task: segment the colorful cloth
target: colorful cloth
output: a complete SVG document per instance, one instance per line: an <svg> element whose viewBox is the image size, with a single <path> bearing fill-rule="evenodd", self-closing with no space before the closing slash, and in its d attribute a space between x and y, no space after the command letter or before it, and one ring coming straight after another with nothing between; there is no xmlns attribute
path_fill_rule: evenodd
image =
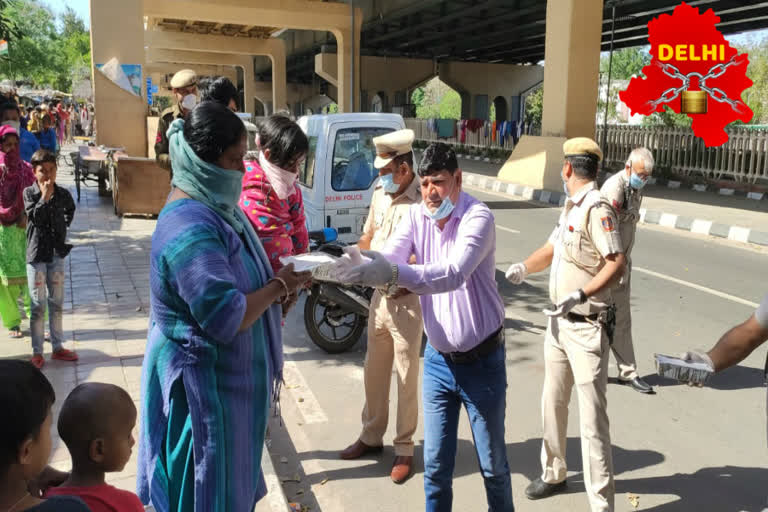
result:
<svg viewBox="0 0 768 512"><path fill-rule="evenodd" d="M26 285L27 280L26 261L26 233L25 229L15 226L0 226L0 282L3 286Z"/></svg>
<svg viewBox="0 0 768 512"><path fill-rule="evenodd" d="M35 182L35 176L30 164L23 161L18 150L7 153L0 151L0 225L9 226L18 223L24 211L23 190ZM7 126L0 126L0 140L7 135L13 135L19 137L18 133L14 128Z"/></svg>
<svg viewBox="0 0 768 512"><path fill-rule="evenodd" d="M246 296L265 285L266 260L254 255L231 225L207 205L193 199L181 199L168 204L160 214L153 237L150 261L151 318L142 376L142 400L137 483L138 495L145 504L151 503L158 512L185 510L201 512L253 510L256 502L266 491L260 467L268 413L270 372L267 356L268 317L264 314L249 330L239 331L246 308ZM167 448L177 446L183 451L188 414L192 434L193 464L181 453L169 461ZM185 503L184 482L194 482L194 508ZM179 386L183 386L183 398L179 394Z"/></svg>
<svg viewBox="0 0 768 512"><path fill-rule="evenodd" d="M285 200L280 200L272 188L258 161L245 161L246 171L239 203L240 207L248 218L261 241L269 259L272 268L275 273L283 266L279 259L280 257L300 254L308 252L309 246L309 239L301 189L295 184L295 192Z"/></svg>
<svg viewBox="0 0 768 512"><path fill-rule="evenodd" d="M52 496L75 496L83 500L92 512L143 512L144 508L137 496L134 493L117 488L111 485L105 483L100 485L83 487L52 487L47 490L45 494L46 499Z"/></svg>

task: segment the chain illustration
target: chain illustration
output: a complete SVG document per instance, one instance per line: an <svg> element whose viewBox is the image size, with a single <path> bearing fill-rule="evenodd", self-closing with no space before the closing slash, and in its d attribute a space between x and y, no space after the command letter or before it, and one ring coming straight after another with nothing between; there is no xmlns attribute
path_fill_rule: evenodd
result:
<svg viewBox="0 0 768 512"><path fill-rule="evenodd" d="M664 74L671 78L681 80L683 84L678 88L673 87L665 90L657 100L650 101L646 104L654 110L660 105L674 100L684 91L689 87L691 79L695 77L699 79L699 88L704 91L716 102L729 104L734 111L740 114L745 111L746 106L740 99L734 100L728 97L727 93L716 87L709 87L705 84L707 80L717 78L723 75L729 67L740 65L745 54L741 55L735 55L727 64L720 63L712 67L705 76L700 73L694 72L684 75L673 65L669 63L662 64L657 62L657 66L659 66Z"/></svg>

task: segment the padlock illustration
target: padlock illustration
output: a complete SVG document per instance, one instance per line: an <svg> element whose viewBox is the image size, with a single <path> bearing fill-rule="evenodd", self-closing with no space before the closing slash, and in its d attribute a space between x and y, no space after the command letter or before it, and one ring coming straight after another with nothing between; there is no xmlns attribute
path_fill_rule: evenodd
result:
<svg viewBox="0 0 768 512"><path fill-rule="evenodd" d="M707 112L707 101L708 97L705 91L700 90L698 91L683 91L681 95L681 112L687 114L703 114Z"/></svg>

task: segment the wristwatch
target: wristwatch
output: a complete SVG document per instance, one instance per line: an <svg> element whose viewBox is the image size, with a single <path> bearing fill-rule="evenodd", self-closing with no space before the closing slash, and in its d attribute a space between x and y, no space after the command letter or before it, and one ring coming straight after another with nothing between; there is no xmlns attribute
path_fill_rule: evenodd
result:
<svg viewBox="0 0 768 512"><path fill-rule="evenodd" d="M391 264L391 277L386 286L385 291L386 295L391 295L395 293L398 288L399 268L397 264Z"/></svg>

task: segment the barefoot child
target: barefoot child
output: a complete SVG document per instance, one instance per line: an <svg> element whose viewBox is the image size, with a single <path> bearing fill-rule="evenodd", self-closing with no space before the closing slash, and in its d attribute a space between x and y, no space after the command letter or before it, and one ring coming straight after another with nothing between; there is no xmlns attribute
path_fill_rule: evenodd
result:
<svg viewBox="0 0 768 512"><path fill-rule="evenodd" d="M126 391L115 385L103 383L84 383L75 388L64 402L58 421L58 430L72 457L72 471L68 479L59 487L50 488L45 496L71 495L79 497L88 505L92 512L143 512L144 508L139 499L134 493L116 488L105 483L105 473L122 471L130 458L134 441L132 433L137 417L137 411L130 396Z"/></svg>

